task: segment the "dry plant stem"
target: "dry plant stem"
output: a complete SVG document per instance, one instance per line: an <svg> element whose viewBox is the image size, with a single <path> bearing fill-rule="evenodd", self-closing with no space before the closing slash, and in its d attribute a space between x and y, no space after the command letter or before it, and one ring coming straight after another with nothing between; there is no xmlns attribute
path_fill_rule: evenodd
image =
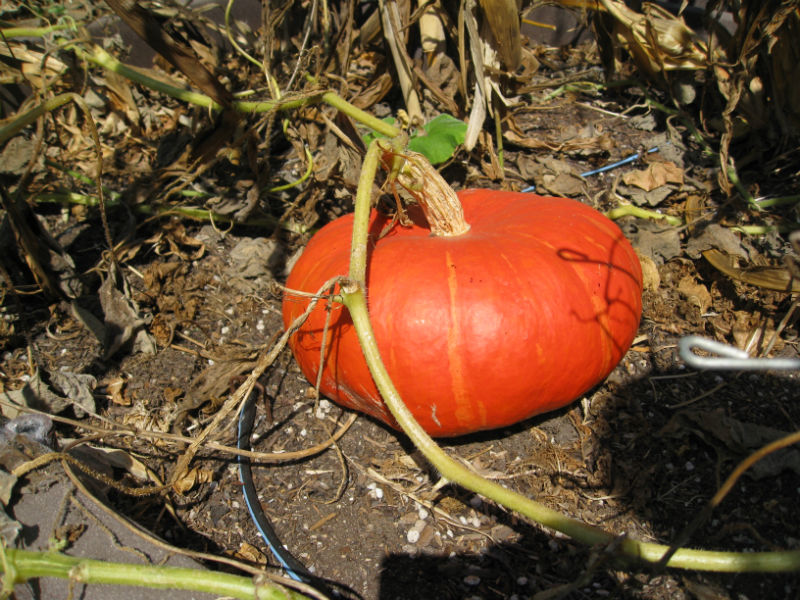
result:
<svg viewBox="0 0 800 600"><path fill-rule="evenodd" d="M250 102L246 101L233 101L232 107L241 112L268 112L276 110L290 110L321 102L326 103L375 131L390 137L398 136L399 130L349 103L332 92L322 92L283 100ZM206 95L172 85L148 76L122 63L105 51L98 47L94 47L92 53L88 53L76 46L75 50L81 58L125 77L133 81L182 101L215 110L223 108Z"/></svg>
<svg viewBox="0 0 800 600"><path fill-rule="evenodd" d="M234 408L241 409L244 400L252 391L257 380L274 361L286 345L289 338L300 325L304 322L326 290L333 286L339 278L337 277L328 281L321 287L304 312L286 330L275 345L260 356L256 365L245 381L225 402L219 410L212 421L196 438L178 461L173 472L171 484L176 483L183 475L202 444L210 435L218 429L222 421L231 414Z"/></svg>
<svg viewBox="0 0 800 600"><path fill-rule="evenodd" d="M203 448L237 456L245 456L260 462L272 464L297 460L318 454L340 439L353 423L357 417L357 413L352 413L348 419L343 423L330 439L303 450L284 452L269 452L247 451L213 441L207 441L203 444ZM188 445L192 443L195 439L171 433L133 429L122 425L117 430L105 428L42 412L31 408L13 404L0 400L0 405L9 407L21 412L46 415L55 421L75 427L92 431L101 436L121 436L145 438Z"/></svg>
<svg viewBox="0 0 800 600"><path fill-rule="evenodd" d="M159 589L179 589L199 591L246 600L263 600L308 599L306 596L271 583L255 583L252 578L197 569L107 562L70 556L54 552L38 552L5 548L4 572L13 575L13 584L21 584L38 577L55 577L87 584L98 583L144 587Z"/></svg>
<svg viewBox="0 0 800 600"><path fill-rule="evenodd" d="M658 563L669 549L666 545L647 543L618 536L569 517L480 476L447 455L422 428L402 401L381 359L368 313L365 286L367 227L369 212L369 199L375 167L372 162L375 151L373 143L368 151L357 194L350 274L340 285L343 302L350 312L365 358L377 387L395 419L414 444L446 480L460 485L517 512L546 527L557 530L583 543L590 545L616 545L625 558L643 560L649 563ZM705 551L682 548L676 551L667 566L690 569L725 572L766 571L772 572L796 570L800 569L800 551L748 553Z"/></svg>
<svg viewBox="0 0 800 600"><path fill-rule="evenodd" d="M12 121L6 125L0 128L0 145L42 116L46 113L51 111L71 101L74 101L78 94L71 93L64 93L49 99L37 106L18 116Z"/></svg>
<svg viewBox="0 0 800 600"><path fill-rule="evenodd" d="M457 237L467 232L470 227L464 218L462 206L455 192L422 154L397 148L398 139L387 143L381 139L377 141L383 153L383 160L389 172L389 181L398 184L415 199L422 209L432 234L437 237Z"/></svg>
<svg viewBox="0 0 800 600"><path fill-rule="evenodd" d="M84 112L97 153L96 191L106 240L109 250L114 247L107 219L105 201L101 179L103 169L101 144L95 123L88 106L82 97L76 93L68 92L49 99L15 118L7 125L0 128L0 145L42 116L69 102L74 102ZM112 260L116 261L115 256L112 252Z"/></svg>
<svg viewBox="0 0 800 600"><path fill-rule="evenodd" d="M390 49L398 78L398 82L400 86L408 114L412 122L422 119L422 110L412 77L412 71L409 65L409 58L405 51L401 34L399 30L402 26L396 0L379 0L379 8L384 36Z"/></svg>

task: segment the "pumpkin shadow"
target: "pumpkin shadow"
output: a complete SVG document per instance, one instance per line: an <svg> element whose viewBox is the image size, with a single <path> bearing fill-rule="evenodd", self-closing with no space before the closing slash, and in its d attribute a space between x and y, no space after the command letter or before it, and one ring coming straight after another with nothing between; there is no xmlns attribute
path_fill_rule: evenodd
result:
<svg viewBox="0 0 800 600"><path fill-rule="evenodd" d="M568 248L560 248L556 250L557 256L566 262L595 265L608 270L608 275L604 277L604 287L601 292L606 307L590 317L580 315L573 310L572 314L578 320L585 323L592 321L596 322L613 345L617 353L621 356L627 351L627 347L623 347L618 341L609 327L608 323L639 321L641 312L641 305L635 306L615 293L612 287L617 275L621 275L625 279L641 287L641 273L637 275L631 271L619 266L618 254L625 251L625 247L629 247L629 243L620 230L610 247L607 259L601 260L591 257L584 252ZM622 309L624 316L612 316L612 312ZM621 290L628 286L616 285Z"/></svg>
<svg viewBox="0 0 800 600"><path fill-rule="evenodd" d="M667 355L634 372L630 365L640 363L642 353L631 351L606 382L587 393L584 402L500 430L445 440L446 445L463 457L487 452L506 453L509 475L522 470L511 460L518 456L532 474L499 482L573 517L617 534L668 545L680 535L732 470L755 448L745 449L743 440L771 428L791 432L792 424L800 422L800 407L790 399L798 396L798 381L790 376L755 373L750 374L689 372L681 367L675 348L667 347ZM662 571L633 561L620 562L613 551L604 547L588 548L509 513L488 502L473 503L474 494L449 485L441 493L460 501L468 516L475 513L492 526L480 528L495 540L487 546L480 535L439 521L436 528L453 530L456 553L423 548L389 554L383 559L379 598L521 598L558 590L557 598L613 597L618 598L693 597L694 591L704 590L716 597L796 599L800 588L800 574L715 574L669 569ZM774 457L775 461L743 477L709 519L696 530L687 545L712 550L761 551L795 547L800 536L800 523L793 517L800 480L800 451L788 448Z"/></svg>

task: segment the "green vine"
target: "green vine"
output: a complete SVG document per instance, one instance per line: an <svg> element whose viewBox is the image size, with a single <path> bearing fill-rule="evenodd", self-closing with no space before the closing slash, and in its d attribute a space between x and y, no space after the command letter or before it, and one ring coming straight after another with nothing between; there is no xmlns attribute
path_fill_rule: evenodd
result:
<svg viewBox="0 0 800 600"><path fill-rule="evenodd" d="M544 526L561 532L584 544L617 546L622 556L630 560L641 561L655 565L670 551L670 546L631 539L611 533L564 515L520 494L484 478L450 457L423 429L401 399L381 359L368 313L365 280L370 193L377 168L378 142L374 140L368 149L357 192L349 277L341 284L341 299L349 311L367 363L373 378L385 402L401 428L446 481L460 485L523 515ZM670 558L667 566L688 569L723 572L773 572L800 570L800 551L784 551L748 553L698 550L679 548ZM427 177L435 177L436 170L426 171Z"/></svg>
<svg viewBox="0 0 800 600"><path fill-rule="evenodd" d="M53 577L72 580L85 584L109 584L145 587L157 589L175 589L190 590L245 600L307 600L307 596L272 582L256 582L253 578L199 569L108 562L69 556L55 552L39 552L7 548L3 548L2 561L4 591L8 591L10 585L21 584L38 577Z"/></svg>

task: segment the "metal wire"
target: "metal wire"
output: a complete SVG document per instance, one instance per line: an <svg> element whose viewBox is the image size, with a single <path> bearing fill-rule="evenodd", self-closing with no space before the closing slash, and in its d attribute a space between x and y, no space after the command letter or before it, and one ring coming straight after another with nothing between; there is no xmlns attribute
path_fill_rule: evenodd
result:
<svg viewBox="0 0 800 600"><path fill-rule="evenodd" d="M747 352L723 343L692 335L681 338L679 342L679 355L686 364L696 369L709 370L764 371L771 370L800 370L800 359L786 358L752 358ZM711 354L711 356L703 356L696 354L697 349Z"/></svg>

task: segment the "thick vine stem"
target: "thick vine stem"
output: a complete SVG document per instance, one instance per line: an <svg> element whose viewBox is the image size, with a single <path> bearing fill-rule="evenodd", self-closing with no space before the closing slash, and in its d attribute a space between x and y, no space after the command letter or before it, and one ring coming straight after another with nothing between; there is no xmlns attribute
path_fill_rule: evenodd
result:
<svg viewBox="0 0 800 600"><path fill-rule="evenodd" d="M359 182L349 278L340 287L342 300L349 311L367 364L378 389L396 421L426 458L446 480L464 487L523 515L544 526L561 532L580 542L590 545L616 545L624 557L656 565L670 550L669 546L624 538L569 517L479 475L450 457L423 429L402 401L382 361L368 313L365 285L367 228L369 213L369 194L375 169L371 162ZM680 548L669 559L667 566L688 569L724 572L775 572L800 570L800 551L745 553L697 550ZM368 156L375 152L374 143L368 152Z"/></svg>
<svg viewBox="0 0 800 600"><path fill-rule="evenodd" d="M33 578L54 577L73 580L87 584L99 583L147 587L157 589L178 589L191 590L246 600L288 599L299 600L309 597L273 583L254 584L253 578L224 573L187 568L106 562L70 556L54 552L39 552L4 548L4 573L14 578L12 584L24 583Z"/></svg>
<svg viewBox="0 0 800 600"><path fill-rule="evenodd" d="M464 218L462 207L456 193L438 172L422 154L406 150L399 153L390 142L379 141L382 151L382 160L389 170L390 178L408 192L421 207L432 232L436 236L446 237L461 236L471 228Z"/></svg>

